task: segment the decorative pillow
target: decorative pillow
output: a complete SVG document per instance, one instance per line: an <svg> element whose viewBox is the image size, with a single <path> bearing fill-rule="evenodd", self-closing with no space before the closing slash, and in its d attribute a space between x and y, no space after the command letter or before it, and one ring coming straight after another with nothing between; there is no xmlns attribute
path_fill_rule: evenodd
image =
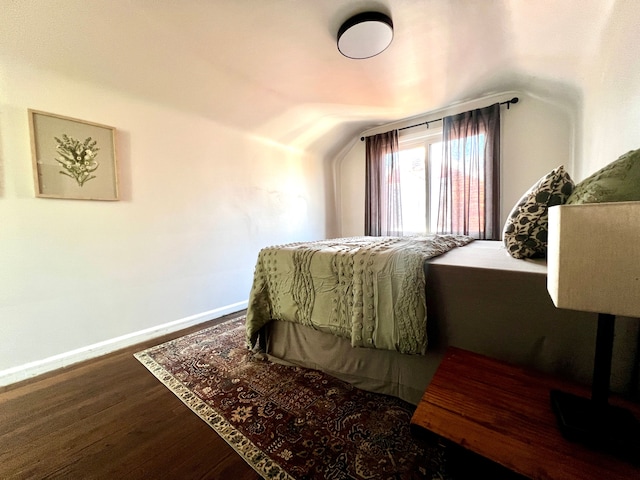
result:
<svg viewBox="0 0 640 480"><path fill-rule="evenodd" d="M640 201L640 150L634 150L627 153L577 184L567 200L566 204L579 204L609 202L632 201Z"/></svg>
<svg viewBox="0 0 640 480"><path fill-rule="evenodd" d="M503 229L503 240L507 250L511 256L518 259L538 257L545 257L547 250L548 222L548 207L565 203L574 188L574 183L562 165L541 178L524 194L511 211Z"/></svg>

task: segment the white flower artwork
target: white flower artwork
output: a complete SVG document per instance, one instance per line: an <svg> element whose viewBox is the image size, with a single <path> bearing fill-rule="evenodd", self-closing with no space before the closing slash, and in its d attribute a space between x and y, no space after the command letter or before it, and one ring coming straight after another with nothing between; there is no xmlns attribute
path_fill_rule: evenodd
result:
<svg viewBox="0 0 640 480"><path fill-rule="evenodd" d="M93 174L100 165L95 159L100 149L96 146L97 142L90 137L83 142L64 134L61 139L54 137L57 144L56 149L60 155L54 159L63 167L59 174L67 175L76 181L81 188L86 182L97 177Z"/></svg>
<svg viewBox="0 0 640 480"><path fill-rule="evenodd" d="M115 128L100 124L40 111L29 110L29 116L32 145L35 189L36 197L66 199L89 200L119 200L115 140L116 132Z"/></svg>

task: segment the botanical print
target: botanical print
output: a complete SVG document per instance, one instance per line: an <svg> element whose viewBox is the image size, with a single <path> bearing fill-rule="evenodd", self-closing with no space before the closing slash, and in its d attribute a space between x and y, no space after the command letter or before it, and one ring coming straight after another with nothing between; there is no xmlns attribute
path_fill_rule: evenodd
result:
<svg viewBox="0 0 640 480"><path fill-rule="evenodd" d="M115 141L116 131L114 127L35 110L29 110L29 120L31 137L35 192L37 197L64 199L93 200L118 200L118 185Z"/></svg>
<svg viewBox="0 0 640 480"><path fill-rule="evenodd" d="M89 136L82 144L79 140L64 134L61 139L54 137L57 144L56 149L60 155L54 159L64 168L59 173L73 178L81 188L89 180L96 178L92 173L99 167L99 163L95 159L97 153L100 149L95 145L98 143Z"/></svg>

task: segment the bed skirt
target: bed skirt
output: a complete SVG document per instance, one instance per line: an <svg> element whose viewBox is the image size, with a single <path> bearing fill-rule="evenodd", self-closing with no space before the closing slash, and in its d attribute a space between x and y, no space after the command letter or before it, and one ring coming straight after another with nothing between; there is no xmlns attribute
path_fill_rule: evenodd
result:
<svg viewBox="0 0 640 480"><path fill-rule="evenodd" d="M414 355L402 354L395 351L352 347L349 340L319 331L307 326L284 321L274 321L266 325L267 348L268 356L270 361L320 370L364 390L395 396L416 405L422 396L425 388L433 376L443 356L443 352L435 348L431 349L424 355Z"/></svg>

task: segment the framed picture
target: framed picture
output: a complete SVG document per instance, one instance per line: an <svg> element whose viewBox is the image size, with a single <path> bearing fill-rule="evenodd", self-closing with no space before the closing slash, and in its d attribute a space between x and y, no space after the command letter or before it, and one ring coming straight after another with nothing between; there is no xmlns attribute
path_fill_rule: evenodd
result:
<svg viewBox="0 0 640 480"><path fill-rule="evenodd" d="M30 109L29 116L35 188L36 196L50 198L118 201L118 187L115 145L115 128L99 124Z"/></svg>

